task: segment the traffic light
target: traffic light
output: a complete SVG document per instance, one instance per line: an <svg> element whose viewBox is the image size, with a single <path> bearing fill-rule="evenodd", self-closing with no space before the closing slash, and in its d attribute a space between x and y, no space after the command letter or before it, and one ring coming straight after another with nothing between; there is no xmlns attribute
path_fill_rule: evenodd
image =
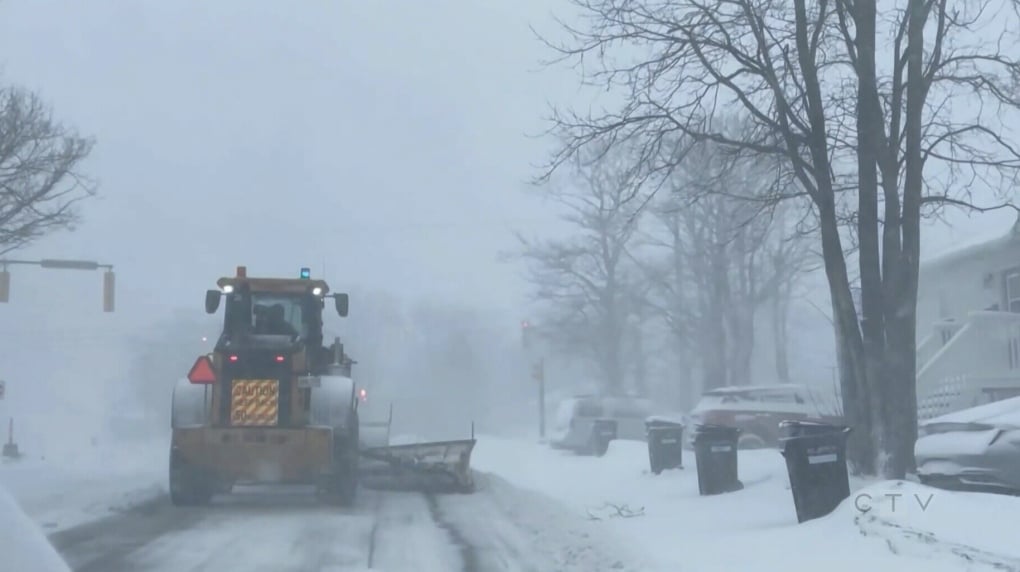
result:
<svg viewBox="0 0 1020 572"><path fill-rule="evenodd" d="M530 349L531 345L531 327L530 323L526 320L521 322L522 342L522 347L525 349Z"/></svg>
<svg viewBox="0 0 1020 572"><path fill-rule="evenodd" d="M115 276L112 270L109 270L104 273L103 280L103 311L108 313L110 312L114 312L115 306Z"/></svg>
<svg viewBox="0 0 1020 572"><path fill-rule="evenodd" d="M9 302L10 284L10 273L6 270L2 270L0 273L0 303L5 303Z"/></svg>

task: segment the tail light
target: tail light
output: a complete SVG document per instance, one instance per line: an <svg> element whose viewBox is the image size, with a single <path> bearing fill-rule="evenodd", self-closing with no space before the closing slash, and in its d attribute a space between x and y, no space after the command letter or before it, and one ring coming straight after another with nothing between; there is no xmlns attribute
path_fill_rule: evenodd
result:
<svg viewBox="0 0 1020 572"><path fill-rule="evenodd" d="M285 360L285 356L281 355L277 355L276 357L275 355L275 361L278 363L283 363Z"/></svg>
<svg viewBox="0 0 1020 572"><path fill-rule="evenodd" d="M230 355L228 359L229 359L230 362L237 362L239 358L237 355Z"/></svg>

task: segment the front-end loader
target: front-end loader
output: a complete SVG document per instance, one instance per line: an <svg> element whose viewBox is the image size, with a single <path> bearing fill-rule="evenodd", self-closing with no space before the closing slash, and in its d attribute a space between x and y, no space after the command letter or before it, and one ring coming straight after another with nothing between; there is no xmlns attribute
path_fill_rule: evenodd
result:
<svg viewBox="0 0 1020 572"><path fill-rule="evenodd" d="M327 498L344 505L353 504L358 480L359 437L358 400L350 371L351 360L344 355L338 339L329 349L323 345L323 313L327 298L332 298L338 315L348 316L348 294L331 294L325 281L312 279L308 269L302 269L298 278L249 278L245 267L238 267L236 275L219 279L217 289L206 292L206 311L213 315L224 300L223 329L212 353L198 357L187 377L176 385L172 401L172 435L169 469L170 498L175 505L206 504L214 494L229 492L235 484L313 484Z"/></svg>

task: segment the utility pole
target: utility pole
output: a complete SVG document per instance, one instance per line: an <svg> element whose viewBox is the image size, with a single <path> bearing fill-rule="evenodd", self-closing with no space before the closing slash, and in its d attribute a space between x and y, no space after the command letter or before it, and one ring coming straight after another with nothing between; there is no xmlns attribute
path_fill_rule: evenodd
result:
<svg viewBox="0 0 1020 572"><path fill-rule="evenodd" d="M532 376L538 383L539 420L539 428L540 438L545 439L546 416L545 411L545 387L544 364L544 359L540 358L538 362L533 367L532 372Z"/></svg>
<svg viewBox="0 0 1020 572"><path fill-rule="evenodd" d="M538 393L539 435L541 439L545 438L546 431L545 392L544 358L539 355L538 359L532 363L531 370L531 376L533 380L537 382ZM527 355L529 360L534 360L534 341L535 329L534 325L527 320L522 320L521 325L522 345Z"/></svg>
<svg viewBox="0 0 1020 572"><path fill-rule="evenodd" d="M57 259L45 259L36 261L0 259L0 303L9 303L11 278L7 267L15 265L30 265L48 269L86 270L91 271L104 269L102 299L104 312L113 312L115 307L115 276L113 272L113 266L109 264L103 264L93 261Z"/></svg>

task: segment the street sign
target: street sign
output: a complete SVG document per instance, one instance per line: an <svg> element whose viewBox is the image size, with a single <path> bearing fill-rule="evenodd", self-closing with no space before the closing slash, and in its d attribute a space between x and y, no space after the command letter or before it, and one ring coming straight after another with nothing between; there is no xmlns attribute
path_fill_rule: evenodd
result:
<svg viewBox="0 0 1020 572"><path fill-rule="evenodd" d="M3 400L5 397L5 382L4 380L0 380L0 400Z"/></svg>

